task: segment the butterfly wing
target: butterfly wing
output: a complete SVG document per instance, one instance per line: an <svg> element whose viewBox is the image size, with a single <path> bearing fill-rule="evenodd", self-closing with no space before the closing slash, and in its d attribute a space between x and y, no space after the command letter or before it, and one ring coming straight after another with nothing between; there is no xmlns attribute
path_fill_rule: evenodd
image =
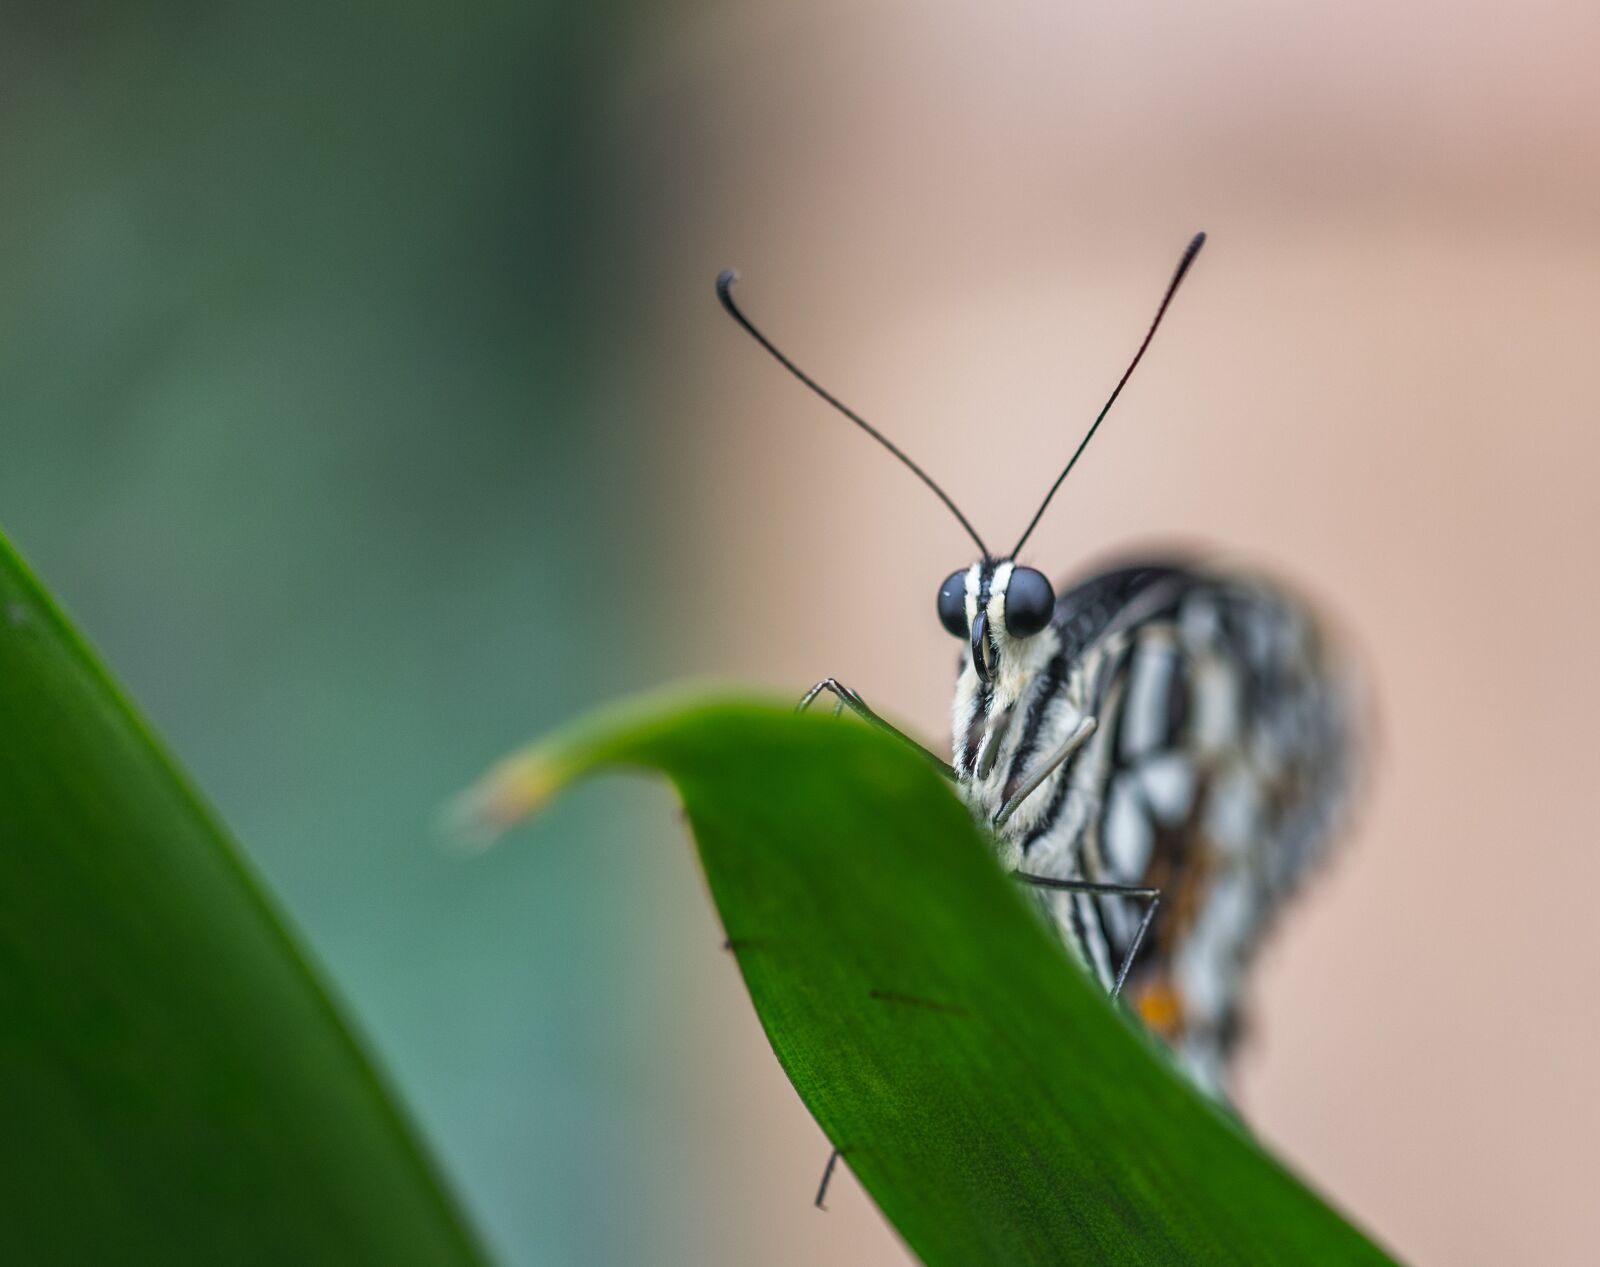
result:
<svg viewBox="0 0 1600 1267"><path fill-rule="evenodd" d="M1349 687L1303 604L1283 591L1255 580L1164 564L1104 572L1068 590L1059 600L1056 619L1065 650L1083 675L1100 724L1096 743L1076 760L1066 780L1084 794L1069 849L1079 875L1092 880L1161 888L1162 900L1124 987L1135 1008L1203 1085L1220 1089L1241 1030L1244 972L1273 917L1321 854L1344 801L1353 748ZM1057 895L1051 905L1062 932L1104 979L1131 945L1144 909L1141 900Z"/></svg>

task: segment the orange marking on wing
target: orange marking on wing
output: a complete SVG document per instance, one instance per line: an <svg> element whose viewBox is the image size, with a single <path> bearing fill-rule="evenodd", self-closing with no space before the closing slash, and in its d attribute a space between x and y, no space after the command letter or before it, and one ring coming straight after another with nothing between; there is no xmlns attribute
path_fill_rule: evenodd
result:
<svg viewBox="0 0 1600 1267"><path fill-rule="evenodd" d="M1143 1022L1152 1032L1169 1041L1175 1038L1182 1032L1184 1019L1181 999L1175 990L1166 982L1158 981L1141 988L1135 1000L1135 1009Z"/></svg>

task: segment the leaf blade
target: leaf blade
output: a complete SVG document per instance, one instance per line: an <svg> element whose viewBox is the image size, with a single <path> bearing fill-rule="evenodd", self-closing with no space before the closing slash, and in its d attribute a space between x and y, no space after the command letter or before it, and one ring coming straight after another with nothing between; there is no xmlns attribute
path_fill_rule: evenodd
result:
<svg viewBox="0 0 1600 1267"><path fill-rule="evenodd" d="M406 1120L315 972L230 841L25 564L0 537L0 1117L7 1135L0 1157L0 1258L18 1262L482 1263L481 1253Z"/></svg>
<svg viewBox="0 0 1600 1267"><path fill-rule="evenodd" d="M608 765L649 766L669 775L682 797L709 886L772 1049L806 1104L907 1244L928 1264L1101 1262L1112 1263L1385 1263L1391 1260L1246 1137L1238 1125L1187 1085L1148 1039L1078 970L1000 869L960 803L924 761L873 729L738 700L688 703L677 697L608 714L559 734L500 767L473 801L499 827L571 779Z"/></svg>

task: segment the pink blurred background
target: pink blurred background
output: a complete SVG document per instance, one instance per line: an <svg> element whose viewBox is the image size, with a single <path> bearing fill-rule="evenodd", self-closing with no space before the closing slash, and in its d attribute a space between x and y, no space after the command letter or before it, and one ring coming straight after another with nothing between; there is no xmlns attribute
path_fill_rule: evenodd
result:
<svg viewBox="0 0 1600 1267"><path fill-rule="evenodd" d="M955 650L932 614L939 580L970 560L959 528L919 485L764 359L715 309L710 281L722 265L740 266L742 302L794 356L925 463L986 534L1014 537L1116 378L1191 231L1212 239L1143 368L1030 545L1029 561L1060 577L1138 543L1186 542L1269 569L1315 596L1367 665L1379 725L1357 831L1268 947L1242 1080L1242 1108L1272 1146L1396 1251L1415 1262L1585 1264L1600 1258L1594 1053L1600 1041L1593 896L1600 883L1589 810L1600 712L1593 472L1600 450L1595 298L1600 281L1600 10L1585 5L1383 5L1364 0L1335 6L919 5L722 6L644 40L612 103L619 128L649 119L647 168L681 185L679 220L661 225L661 262L642 289L668 426L645 455L674 489L688 542L673 577L687 615L674 666L794 691L829 673L943 746ZM680 1210L704 1212L663 1255L694 1262L883 1263L905 1256L851 1179L838 1180L827 1216L808 1205L828 1149L773 1062L687 867L665 953L692 1021L672 1040L682 1072Z"/></svg>

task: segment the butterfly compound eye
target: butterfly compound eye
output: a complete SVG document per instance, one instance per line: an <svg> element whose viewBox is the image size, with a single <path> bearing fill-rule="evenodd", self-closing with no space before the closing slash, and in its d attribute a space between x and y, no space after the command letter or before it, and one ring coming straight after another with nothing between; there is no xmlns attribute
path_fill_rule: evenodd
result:
<svg viewBox="0 0 1600 1267"><path fill-rule="evenodd" d="M1014 637L1028 637L1040 632L1049 625L1054 611L1055 597L1050 581L1039 571L1029 568L1015 568L1006 587L1004 618L1007 632Z"/></svg>
<svg viewBox="0 0 1600 1267"><path fill-rule="evenodd" d="M937 610L941 624L951 635L964 639L968 633L966 614L966 571L953 572L943 583L938 593Z"/></svg>

